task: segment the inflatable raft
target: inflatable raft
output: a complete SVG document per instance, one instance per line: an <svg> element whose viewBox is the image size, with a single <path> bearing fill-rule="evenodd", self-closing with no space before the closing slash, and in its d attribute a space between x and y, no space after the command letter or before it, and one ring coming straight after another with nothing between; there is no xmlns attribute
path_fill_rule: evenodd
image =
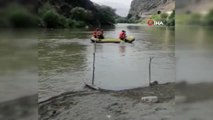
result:
<svg viewBox="0 0 213 120"><path fill-rule="evenodd" d="M118 38L112 38L98 39L93 37L89 40L91 40L91 42L102 43L119 43L123 41ZM126 41L124 42L131 43L136 40L135 39L133 36L130 36L126 38L128 39L124 40Z"/></svg>

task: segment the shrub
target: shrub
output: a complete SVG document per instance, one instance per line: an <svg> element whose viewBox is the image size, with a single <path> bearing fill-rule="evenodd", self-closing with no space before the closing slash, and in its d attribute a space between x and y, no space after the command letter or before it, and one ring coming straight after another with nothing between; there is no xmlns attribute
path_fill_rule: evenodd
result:
<svg viewBox="0 0 213 120"><path fill-rule="evenodd" d="M210 11L205 18L207 26L208 25L209 25L213 26L213 9L211 10Z"/></svg>
<svg viewBox="0 0 213 120"><path fill-rule="evenodd" d="M65 17L61 15L58 14L54 7L50 5L51 4L47 2L47 3L44 4L38 11L39 16L41 17L44 25L42 25L48 28L62 28L67 27L67 21Z"/></svg>
<svg viewBox="0 0 213 120"><path fill-rule="evenodd" d="M18 28L23 27L34 27L38 26L38 20L39 22L38 18L37 18L34 16L26 12L22 11L17 11L15 12L11 14L10 13L9 20L10 22L13 27L20 27Z"/></svg>
<svg viewBox="0 0 213 120"><path fill-rule="evenodd" d="M175 10L173 10L172 14L168 17L167 24L167 26L175 26Z"/></svg>
<svg viewBox="0 0 213 120"><path fill-rule="evenodd" d="M45 13L51 10L54 11L55 9L49 4L51 3L46 2L48 3L45 3L42 7L38 9L38 13L40 17L44 16Z"/></svg>
<svg viewBox="0 0 213 120"><path fill-rule="evenodd" d="M159 14L155 14L150 17L152 20L158 21L161 20L161 16Z"/></svg>
<svg viewBox="0 0 213 120"><path fill-rule="evenodd" d="M78 20L83 20L84 19L86 14L85 15L86 11L84 8L78 7L76 7L72 9L70 13L71 13L71 18Z"/></svg>
<svg viewBox="0 0 213 120"><path fill-rule="evenodd" d="M115 18L116 14L115 13L115 9L110 8L112 7L104 6L100 6L98 5L96 6L98 10L97 16L98 14L100 22L102 25L113 25L115 22Z"/></svg>
<svg viewBox="0 0 213 120"><path fill-rule="evenodd" d="M46 27L49 28L62 28L66 26L66 22L67 22L65 17L60 15L55 11L54 10L50 10L46 12L45 12L42 18L42 20L43 20Z"/></svg>
<svg viewBox="0 0 213 120"><path fill-rule="evenodd" d="M31 27L35 27L39 25L39 18L35 15L34 15L28 10L22 6L15 4L13 4L11 5L3 11L5 12L4 15L5 18L9 23L12 27L22 28Z"/></svg>
<svg viewBox="0 0 213 120"><path fill-rule="evenodd" d="M71 19L67 19L67 27L72 28L74 28L76 23L76 21Z"/></svg>
<svg viewBox="0 0 213 120"><path fill-rule="evenodd" d="M167 26L175 26L175 18L172 18L167 21Z"/></svg>
<svg viewBox="0 0 213 120"><path fill-rule="evenodd" d="M167 19L168 15L167 13L163 13L159 16L163 19Z"/></svg>
<svg viewBox="0 0 213 120"><path fill-rule="evenodd" d="M86 26L86 23L83 21L77 21L72 19L68 19L67 22L67 26L70 28L82 28Z"/></svg>
<svg viewBox="0 0 213 120"><path fill-rule="evenodd" d="M0 13L0 25L1 29L3 27L9 27L10 25L8 20L5 15L1 12Z"/></svg>
<svg viewBox="0 0 213 120"><path fill-rule="evenodd" d="M75 26L75 27L80 28L82 28L86 26L86 23L83 21L76 21Z"/></svg>
<svg viewBox="0 0 213 120"><path fill-rule="evenodd" d="M78 7L76 7L72 9L70 13L71 14L71 18L77 20L87 21L91 20L93 16L91 11L85 10L84 8Z"/></svg>

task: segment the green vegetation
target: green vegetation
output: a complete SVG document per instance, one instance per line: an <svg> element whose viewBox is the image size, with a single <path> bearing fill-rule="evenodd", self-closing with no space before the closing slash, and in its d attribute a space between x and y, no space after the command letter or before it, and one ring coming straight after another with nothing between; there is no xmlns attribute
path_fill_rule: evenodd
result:
<svg viewBox="0 0 213 120"><path fill-rule="evenodd" d="M152 15L148 18L144 19L140 18L142 19L132 18L132 16L130 14L126 17L117 17L116 20L117 23L136 23L147 24L147 22L150 18L151 19L155 21L161 21L165 24L163 25L170 26L175 26L175 11L174 9L170 15L166 14L168 13L157 14L157 13Z"/></svg>
<svg viewBox="0 0 213 120"><path fill-rule="evenodd" d="M212 11L211 9L207 15L203 15L198 13L185 13L179 14L176 16L177 22L176 20L177 24L182 24L182 25L186 24L193 25L201 25L208 26L206 25L211 26L213 25L213 8Z"/></svg>
<svg viewBox="0 0 213 120"><path fill-rule="evenodd" d="M83 9L85 8L78 7L76 7L72 9L70 13L72 15L70 17L75 20L87 21L88 22L92 20L93 19L93 15L91 11L87 10Z"/></svg>
<svg viewBox="0 0 213 120"><path fill-rule="evenodd" d="M48 11L46 11L42 17L42 19L45 25L45 27L50 28L61 28L65 27L66 22L66 18L64 18L64 17L59 15L58 13L52 10Z"/></svg>
<svg viewBox="0 0 213 120"><path fill-rule="evenodd" d="M38 21L37 17L33 15L26 11L16 10L18 11L15 11L10 14L9 13L8 19L12 26L15 27L20 27L18 28L23 27L30 27L34 26L34 27L38 25Z"/></svg>
<svg viewBox="0 0 213 120"><path fill-rule="evenodd" d="M166 13L156 14L151 15L149 18L145 19L134 20L134 22L143 24L147 24L147 22L150 18L151 19L155 21L162 21L165 26L175 26L175 11L174 9L170 15Z"/></svg>
<svg viewBox="0 0 213 120"><path fill-rule="evenodd" d="M59 14L58 13L49 3L44 4L38 11L38 14L41 19L42 23L41 24L42 27L53 28L62 28L66 27L67 23L67 21L65 17Z"/></svg>
<svg viewBox="0 0 213 120"><path fill-rule="evenodd" d="M202 16L199 14L195 14L197 13L193 14L192 14L189 19L188 24L191 24L196 25L194 24L201 25L202 23Z"/></svg>
<svg viewBox="0 0 213 120"><path fill-rule="evenodd" d="M18 28L23 27L27 28L30 27L34 27L38 26L40 21L38 17L34 15L26 9L18 5L14 4L12 4L12 5L5 9L6 10L1 11L1 15L2 19L0 20L1 22L0 27L14 27Z"/></svg>
<svg viewBox="0 0 213 120"><path fill-rule="evenodd" d="M177 14L176 17L176 23L179 24L187 24L188 22L189 20L190 22L190 15L186 14Z"/></svg>
<svg viewBox="0 0 213 120"><path fill-rule="evenodd" d="M55 28L84 28L87 26L93 26L110 25L114 25L116 16L115 11L115 10L110 7L106 6L95 5L93 9L91 10L86 9L82 7L76 7L70 8L70 12L68 9L68 12L64 13L61 9L56 6L53 5L48 2L45 3L34 10L28 10L30 9L17 4L10 5L6 7L3 8L0 12L0 27L28 28L33 27Z"/></svg>
<svg viewBox="0 0 213 120"><path fill-rule="evenodd" d="M133 19L129 19L126 17L117 17L115 21L117 22L115 23L137 23L137 21Z"/></svg>
<svg viewBox="0 0 213 120"><path fill-rule="evenodd" d="M86 23L83 21L81 20L88 20L84 18L86 16L88 12L84 9L79 7L77 7L71 10L71 14L70 18L66 18L65 16L61 15L48 3L45 3L39 10L39 14L43 22L43 26L47 28L81 28L86 26Z"/></svg>
<svg viewBox="0 0 213 120"><path fill-rule="evenodd" d="M161 16L159 14L155 14L151 16L150 19L157 21L161 20Z"/></svg>
<svg viewBox="0 0 213 120"><path fill-rule="evenodd" d="M210 11L205 18L207 26L208 25L209 25L213 26L213 9L211 10Z"/></svg>
<svg viewBox="0 0 213 120"><path fill-rule="evenodd" d="M167 13L157 14L155 14L150 17L150 19L157 21L161 21L165 24L163 25L170 26L175 26L175 10L172 10L174 11L170 14L172 15L168 15Z"/></svg>
<svg viewBox="0 0 213 120"><path fill-rule="evenodd" d="M169 17L168 18L167 22L167 26L175 26L175 10L173 10L173 11Z"/></svg>
<svg viewBox="0 0 213 120"><path fill-rule="evenodd" d="M96 5L97 11L98 11L97 16L98 16L100 20L100 24L105 25L113 25L115 22L115 18L117 15L115 13L115 9L112 9L112 8L108 6L106 6L102 5L104 6Z"/></svg>
<svg viewBox="0 0 213 120"><path fill-rule="evenodd" d="M160 15L161 19L167 19L169 15L167 13L163 13Z"/></svg>

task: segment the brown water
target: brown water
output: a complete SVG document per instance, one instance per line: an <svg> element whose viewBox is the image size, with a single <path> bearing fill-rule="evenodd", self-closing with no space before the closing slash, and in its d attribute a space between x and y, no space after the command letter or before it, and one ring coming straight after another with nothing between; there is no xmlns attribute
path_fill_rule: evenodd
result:
<svg viewBox="0 0 213 120"><path fill-rule="evenodd" d="M95 84L99 87L104 89L115 90L129 89L148 85L148 65L150 57L154 57L152 64L152 80L157 80L161 83L170 82L174 82L175 78L175 67L174 46L175 42L174 37L174 28L158 27L156 28L139 25L119 24L112 28L105 28L105 37L117 37L122 28L126 30L128 35L135 36L136 40L133 44L116 44L112 43L104 44L97 44L96 59ZM82 90L84 86L84 82L91 82L92 76L92 67L94 46L89 39L91 37L92 31L88 30L53 30L44 32L39 39L39 50L38 54L39 62L39 99L41 100L65 92Z"/></svg>
<svg viewBox="0 0 213 120"><path fill-rule="evenodd" d="M34 95L32 94L37 94L38 90L38 86L37 61L37 40L38 31L28 30L11 30L1 29L0 32L0 102L9 101L7 100L12 100L25 96Z"/></svg>
<svg viewBox="0 0 213 120"><path fill-rule="evenodd" d="M92 76L92 68L94 44L91 43L89 39L93 31L89 30L65 30L61 29L55 30L46 30L42 29L36 30L25 30L17 29L15 30L1 30L0 53L1 53L0 62L0 92L0 100L4 101L17 98L23 96L35 94L39 91L39 100L43 100L61 93L71 91L78 91L84 89L84 82L91 82ZM149 27L141 25L120 24L112 28L105 28L105 37L118 37L119 32L123 29L126 29L128 35L135 36L136 40L133 44L126 43L122 44L115 44L111 43L107 44L97 44L96 59L95 84L103 89L116 90L129 89L148 85L148 65L150 57L154 57L152 64L152 80L158 80L160 83L171 82L175 81L175 59L174 51L175 47L174 32L174 28L158 27Z"/></svg>

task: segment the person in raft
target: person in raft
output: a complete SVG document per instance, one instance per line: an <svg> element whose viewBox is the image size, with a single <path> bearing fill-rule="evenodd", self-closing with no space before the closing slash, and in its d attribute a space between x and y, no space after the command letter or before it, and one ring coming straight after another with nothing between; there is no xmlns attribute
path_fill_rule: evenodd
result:
<svg viewBox="0 0 213 120"><path fill-rule="evenodd" d="M105 30L101 29L99 35L100 33L99 38L100 39L104 39L104 31Z"/></svg>
<svg viewBox="0 0 213 120"><path fill-rule="evenodd" d="M95 28L97 29L93 32L93 37L96 38L97 38L97 33L99 30L99 28Z"/></svg>
<svg viewBox="0 0 213 120"><path fill-rule="evenodd" d="M124 30L122 30L119 35L119 39L124 40L122 41L126 41L126 31Z"/></svg>
<svg viewBox="0 0 213 120"><path fill-rule="evenodd" d="M104 37L103 32L104 34L103 29L97 28L96 29L93 33L93 37L96 38L100 39L104 39Z"/></svg>

